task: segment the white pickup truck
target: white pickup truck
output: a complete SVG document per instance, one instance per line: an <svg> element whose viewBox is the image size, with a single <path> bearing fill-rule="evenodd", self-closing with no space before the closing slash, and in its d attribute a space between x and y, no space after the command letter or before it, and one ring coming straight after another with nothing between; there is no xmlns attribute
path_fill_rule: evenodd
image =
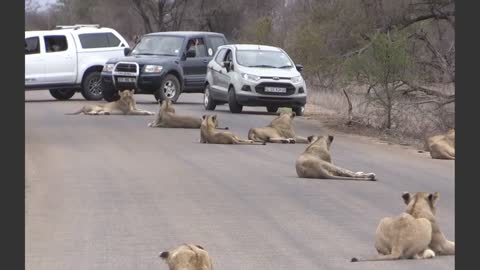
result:
<svg viewBox="0 0 480 270"><path fill-rule="evenodd" d="M66 100L70 98L79 90L86 100L98 100L102 98L102 86L100 78L100 74L107 59L125 56L129 51L129 46L126 40L114 29L102 27L98 25L73 25L71 26L57 26L56 30L34 31L25 31L25 90L38 90L49 89L52 96L60 100Z"/></svg>

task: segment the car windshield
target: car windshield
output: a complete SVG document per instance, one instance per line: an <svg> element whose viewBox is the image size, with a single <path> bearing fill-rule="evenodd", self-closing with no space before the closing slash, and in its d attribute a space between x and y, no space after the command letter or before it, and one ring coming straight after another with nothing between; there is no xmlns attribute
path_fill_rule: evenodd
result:
<svg viewBox="0 0 480 270"><path fill-rule="evenodd" d="M159 55L178 56L181 50L184 39L183 37L163 36L144 36L137 45L133 48L131 55Z"/></svg>
<svg viewBox="0 0 480 270"><path fill-rule="evenodd" d="M293 63L290 60L286 54L280 51L253 50L237 50L236 54L236 58L239 65L250 67L271 68L289 68L293 67Z"/></svg>

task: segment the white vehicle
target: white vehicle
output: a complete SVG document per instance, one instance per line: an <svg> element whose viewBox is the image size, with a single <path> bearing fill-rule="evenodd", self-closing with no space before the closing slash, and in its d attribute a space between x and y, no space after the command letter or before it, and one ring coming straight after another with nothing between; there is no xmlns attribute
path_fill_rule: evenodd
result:
<svg viewBox="0 0 480 270"><path fill-rule="evenodd" d="M66 100L70 98L79 90L86 100L98 100L102 98L102 86L100 78L100 74L105 63L109 58L122 57L129 52L129 46L126 40L114 29L102 27L98 25L75 25L71 26L57 26L55 30L33 31L25 31L25 90L32 90L49 89L52 96L60 100Z"/></svg>
<svg viewBox="0 0 480 270"><path fill-rule="evenodd" d="M268 112L276 112L279 107L290 107L298 115L303 115L307 96L306 84L300 73L303 69L303 65L296 65L282 49L270 46L243 44L232 44L218 47L218 50L208 65L207 78L204 94L204 105L206 110L214 110L216 105L228 103L231 113L241 113L243 106L265 106Z"/></svg>

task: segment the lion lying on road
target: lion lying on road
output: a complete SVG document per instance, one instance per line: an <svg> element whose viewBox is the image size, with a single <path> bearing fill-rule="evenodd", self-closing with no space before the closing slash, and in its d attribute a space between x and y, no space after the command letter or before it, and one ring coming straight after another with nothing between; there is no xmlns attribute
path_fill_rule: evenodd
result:
<svg viewBox="0 0 480 270"><path fill-rule="evenodd" d="M426 145L427 151L429 151L432 158L437 159L455 159L455 129L451 129L445 134L443 134L432 136L426 139Z"/></svg>
<svg viewBox="0 0 480 270"><path fill-rule="evenodd" d="M404 193L402 197L407 206L406 211L399 216L382 218L378 226L375 235L375 246L380 256L369 259L364 259L352 258L351 262L364 261L394 260L399 259L421 259L432 258L438 255L455 255L455 242L449 241L445 238L438 225L435 218L435 214L436 210L435 206L439 196L438 192L432 193L418 192L416 193Z"/></svg>
<svg viewBox="0 0 480 270"><path fill-rule="evenodd" d="M160 256L167 264L170 270L213 270L213 265L212 260L207 251L202 247L198 245L187 244L183 244L170 251L165 251L160 254Z"/></svg>
<svg viewBox="0 0 480 270"><path fill-rule="evenodd" d="M93 105L86 105L76 112L72 113L67 113L67 115L76 115L82 113L86 115L154 115L154 113L136 108L136 103L134 97L134 90L126 90L122 91L118 91L120 98L119 100L103 104Z"/></svg>
<svg viewBox="0 0 480 270"><path fill-rule="evenodd" d="M296 116L295 112L281 112L277 117L272 120L270 124L265 127L259 128L253 128L249 130L248 137L251 140L259 142L284 143L308 143L307 138L296 136L292 124L293 118Z"/></svg>
<svg viewBox="0 0 480 270"><path fill-rule="evenodd" d="M161 102L160 109L154 121L148 124L149 127L156 127L177 128L200 128L202 120L200 117L184 116L179 115L175 114L175 110L170 99L166 99Z"/></svg>
<svg viewBox="0 0 480 270"><path fill-rule="evenodd" d="M296 161L296 169L298 177L307 178L333 179L348 180L370 180L375 181L377 176L373 173L354 172L334 165L331 161L331 157L329 149L334 137L330 135L326 136L309 136L308 138L309 144L304 152L300 155Z"/></svg>
<svg viewBox="0 0 480 270"><path fill-rule="evenodd" d="M203 115L200 130L200 143L221 144L260 144L265 145L265 142L261 143L256 143L251 140L245 140L240 138L236 135L231 132L227 131L221 131L217 129L218 124L217 115Z"/></svg>

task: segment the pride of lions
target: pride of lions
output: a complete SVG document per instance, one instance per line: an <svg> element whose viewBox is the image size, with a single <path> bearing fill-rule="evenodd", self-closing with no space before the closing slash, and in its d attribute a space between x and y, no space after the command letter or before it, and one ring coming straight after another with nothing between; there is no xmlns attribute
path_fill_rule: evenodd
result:
<svg viewBox="0 0 480 270"><path fill-rule="evenodd" d="M217 115L204 115L200 117L177 115L171 100L163 100L160 105L160 109L153 122L148 123L148 127L157 128L179 128L200 129L200 143L219 144L264 145L268 143L303 143L307 145L303 153L297 158L295 166L298 177L308 178L368 181L377 181L375 173L354 172L334 165L331 158L330 147L334 139L333 135L323 135L303 137L296 134L293 128L292 122L295 116L294 112L281 112L266 127L251 128L248 133L248 139L244 139L228 130L228 126L220 129ZM436 204L439 198L439 192L429 193L422 192L412 193L405 192L402 197L406 207L405 212L395 217L386 217L381 219L375 234L375 247L379 255L371 258L352 258L350 262L408 259L423 259L432 258L438 255L455 255L455 242L447 240L440 228L435 218ZM213 270L212 259L206 250L200 245L188 244L183 244L169 251L164 251L159 255L166 263L170 270ZM134 90L119 91L120 100L98 105L86 105L76 112L68 114L102 115L155 115L155 113L137 108L134 96ZM451 129L445 134L437 135L426 138L425 147L433 159L455 159L455 130Z"/></svg>

